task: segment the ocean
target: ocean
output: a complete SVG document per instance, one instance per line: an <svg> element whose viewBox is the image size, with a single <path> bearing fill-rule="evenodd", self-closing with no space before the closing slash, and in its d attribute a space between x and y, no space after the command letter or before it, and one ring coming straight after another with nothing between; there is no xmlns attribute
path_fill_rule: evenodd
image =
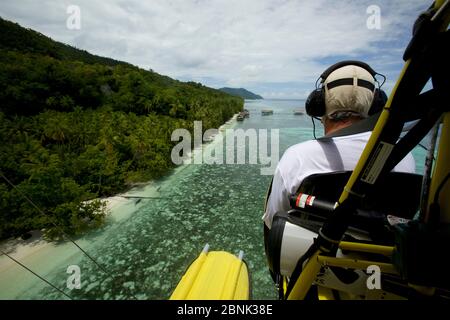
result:
<svg viewBox="0 0 450 320"><path fill-rule="evenodd" d="M105 226L77 239L78 243L103 267L103 271L69 242L53 244L41 253L37 253L22 260L25 265L48 280L74 299L167 299L191 262L196 258L206 244L210 244L210 250L223 250L237 254L242 249L250 272L253 299L277 299L277 294L268 270L264 251L262 215L265 197L271 179L270 175L262 174L263 165L259 163L250 163L251 155L246 152L245 163L201 164L184 164L162 179L131 190L125 195L150 198L123 198L113 209ZM291 145L314 138L311 118L305 115L294 115L294 110L304 109L304 100L247 100L244 107L250 111L250 117L241 122L231 121L221 129L222 134L227 134L226 129L241 129L257 133L266 132L269 136L278 129L279 144L278 150L268 147L268 152L278 152L277 159ZM0 299L65 299L63 295L19 266L13 266L0 276ZM67 282L71 275L68 271L69 266L78 266L80 273L80 288L68 289ZM425 151L417 147L413 152L417 165L417 172L422 173ZM214 141L204 145L206 151L213 149L221 142L220 135ZM240 148L251 149L248 142L233 146L235 154ZM323 127L316 120L316 133L318 137L323 135ZM272 109L274 114L266 116L261 115L261 109Z"/></svg>

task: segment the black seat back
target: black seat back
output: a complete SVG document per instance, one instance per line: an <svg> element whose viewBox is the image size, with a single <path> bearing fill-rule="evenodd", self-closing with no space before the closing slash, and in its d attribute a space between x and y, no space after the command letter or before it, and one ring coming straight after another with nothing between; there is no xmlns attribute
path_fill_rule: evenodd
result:
<svg viewBox="0 0 450 320"><path fill-rule="evenodd" d="M418 210L420 203L422 180L422 175L399 172L390 172L385 179L379 182L379 187L371 193L366 195L361 204L360 211L367 211L393 215L401 218L412 219ZM300 192L316 196L319 199L334 203L339 199L343 189L350 177L352 173L351 171L336 172L311 175L304 179L296 194Z"/></svg>

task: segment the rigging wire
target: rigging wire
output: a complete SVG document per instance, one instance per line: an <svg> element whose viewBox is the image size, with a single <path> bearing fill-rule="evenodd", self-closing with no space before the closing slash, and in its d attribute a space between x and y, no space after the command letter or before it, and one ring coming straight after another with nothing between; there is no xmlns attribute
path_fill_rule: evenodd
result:
<svg viewBox="0 0 450 320"><path fill-rule="evenodd" d="M47 280L43 277L38 274L11 256L2 250L0 248L0 252L7 257L37 277L62 294L70 300L73 300L71 296L66 293Z"/></svg>
<svg viewBox="0 0 450 320"><path fill-rule="evenodd" d="M63 229L59 226L52 220L49 221L65 236L66 236L69 241L71 242L96 265L103 271L107 273L105 269L96 261L69 236L65 233ZM42 214L48 216L47 214L36 205L34 203L31 199L24 194L10 181L2 174L4 173L0 173L1 176L17 191L37 210Z"/></svg>
<svg viewBox="0 0 450 320"><path fill-rule="evenodd" d="M68 240L74 245L90 260L104 273L114 281L117 280L112 276L111 276L109 272L102 266L90 255L82 248L59 226L51 218L50 220L51 224L61 232L66 238ZM1 177L10 185L23 197L40 213L46 216L49 216L45 212L38 207L28 196L21 192L21 190L16 186L0 171ZM130 295L136 300L138 300L136 296L130 291Z"/></svg>

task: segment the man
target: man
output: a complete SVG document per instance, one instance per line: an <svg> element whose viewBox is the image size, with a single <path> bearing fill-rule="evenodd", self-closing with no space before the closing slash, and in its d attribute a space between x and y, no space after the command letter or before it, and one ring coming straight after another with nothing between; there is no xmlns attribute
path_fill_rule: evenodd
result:
<svg viewBox="0 0 450 320"><path fill-rule="evenodd" d="M372 132L367 131L323 140L312 140L297 144L287 149L280 161L275 172L263 219L267 227L271 228L273 216L280 211L286 211L290 209L289 196L296 193L304 178L313 174L340 171L352 171L355 167L366 144ZM376 72L363 62L353 61L343 61L328 68L321 76L321 87L316 89L310 96L306 102L306 109L309 115L319 115L324 126L325 135L328 136L354 124L374 113L381 110L386 101L382 97L386 95L376 87ZM394 171L415 173L415 161L410 153L395 167Z"/></svg>

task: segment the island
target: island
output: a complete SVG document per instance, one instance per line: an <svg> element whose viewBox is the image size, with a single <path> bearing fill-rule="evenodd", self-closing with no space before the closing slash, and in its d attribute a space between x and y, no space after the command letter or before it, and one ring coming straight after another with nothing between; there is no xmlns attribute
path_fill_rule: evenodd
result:
<svg viewBox="0 0 450 320"><path fill-rule="evenodd" d="M264 99L262 96L258 95L247 90L243 88L233 88L223 87L225 88L220 88L219 90L228 94L245 99L252 100L257 100Z"/></svg>

